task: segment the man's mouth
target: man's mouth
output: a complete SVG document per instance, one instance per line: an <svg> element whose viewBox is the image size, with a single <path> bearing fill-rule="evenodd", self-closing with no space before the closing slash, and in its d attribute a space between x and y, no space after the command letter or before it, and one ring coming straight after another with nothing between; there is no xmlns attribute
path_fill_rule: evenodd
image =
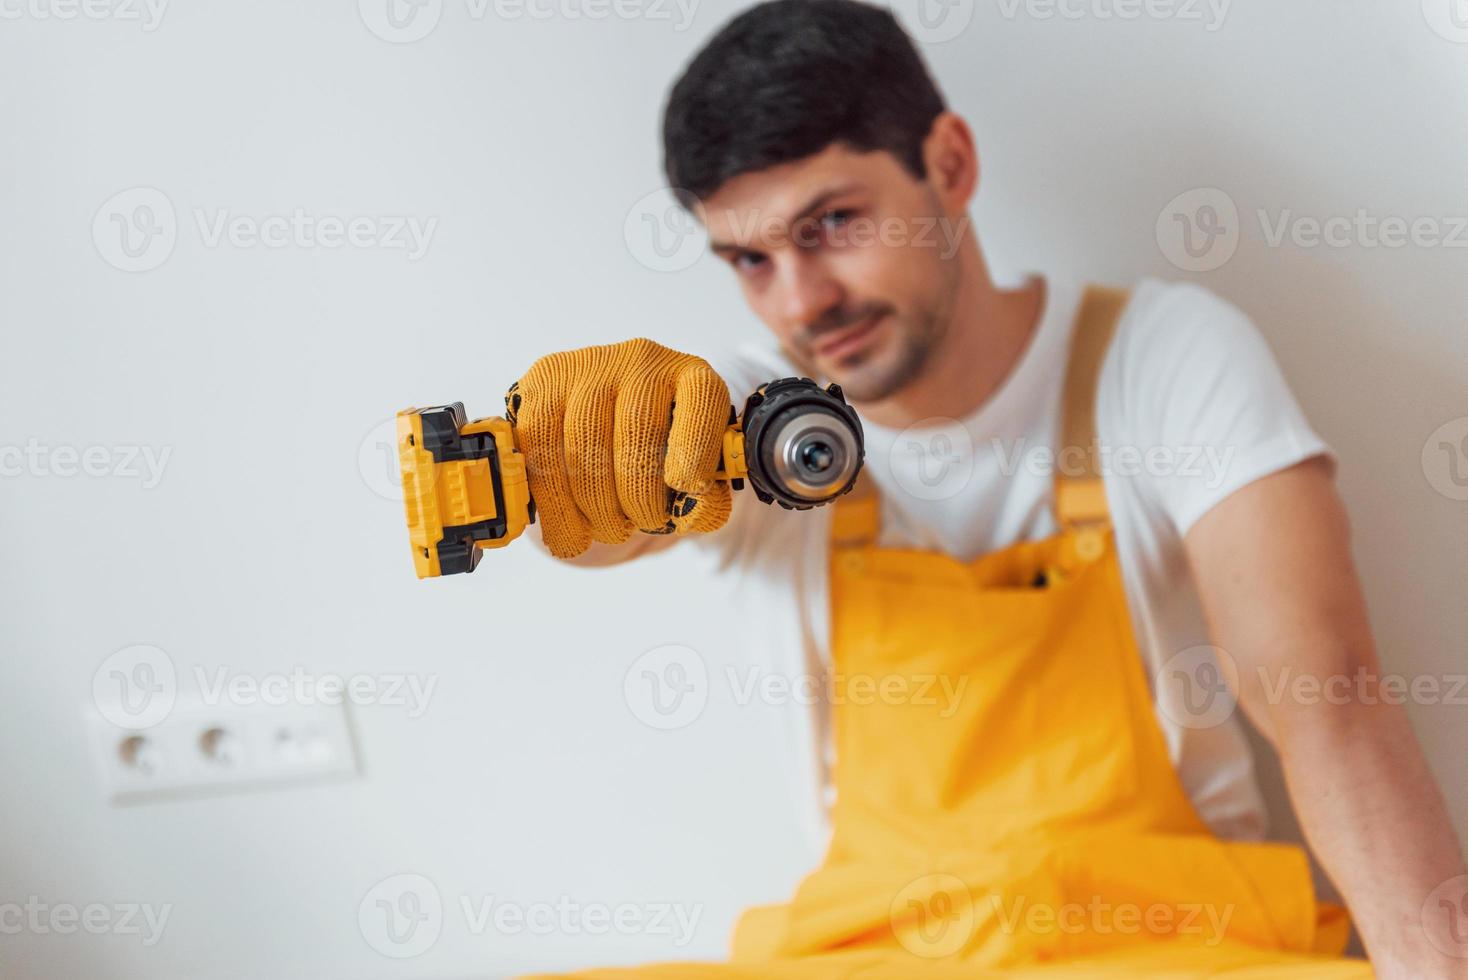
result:
<svg viewBox="0 0 1468 980"><path fill-rule="evenodd" d="M877 326L885 320L887 314L883 311L878 311L859 322L827 335L812 346L812 354L823 359L840 359L858 350L871 339Z"/></svg>

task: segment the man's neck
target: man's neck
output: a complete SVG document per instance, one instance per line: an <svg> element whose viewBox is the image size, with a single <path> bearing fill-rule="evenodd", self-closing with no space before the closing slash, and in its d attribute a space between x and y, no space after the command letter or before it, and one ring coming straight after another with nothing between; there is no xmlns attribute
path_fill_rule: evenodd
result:
<svg viewBox="0 0 1468 980"><path fill-rule="evenodd" d="M1017 366L1037 329L1046 301L1047 286L1042 278L1033 278L1012 291L995 288L976 243L971 236L965 243L961 279L953 316L946 334L930 354L921 372L892 396L877 402L852 402L867 420L879 426L901 429L929 418L964 419L990 400Z"/></svg>

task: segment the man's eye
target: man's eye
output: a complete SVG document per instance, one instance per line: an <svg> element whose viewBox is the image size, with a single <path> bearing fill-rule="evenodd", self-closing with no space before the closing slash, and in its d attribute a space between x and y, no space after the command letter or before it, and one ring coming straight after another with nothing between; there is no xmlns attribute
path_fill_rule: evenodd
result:
<svg viewBox="0 0 1468 980"><path fill-rule="evenodd" d="M835 209L825 213L821 220L823 225L829 229L840 228L849 222L854 216L855 212L850 209Z"/></svg>
<svg viewBox="0 0 1468 980"><path fill-rule="evenodd" d="M737 271L752 271L756 269L766 261L765 257L757 253L741 253L734 258L733 264Z"/></svg>

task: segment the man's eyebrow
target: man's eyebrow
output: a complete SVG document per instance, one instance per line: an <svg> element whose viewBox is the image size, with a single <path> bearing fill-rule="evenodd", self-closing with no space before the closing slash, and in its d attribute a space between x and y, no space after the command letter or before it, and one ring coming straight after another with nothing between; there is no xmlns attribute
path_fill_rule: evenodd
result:
<svg viewBox="0 0 1468 980"><path fill-rule="evenodd" d="M791 227L820 209L831 200L863 188L859 183L851 182L820 191L810 199L786 222L785 227ZM745 251L749 246L736 243L711 240L710 247L715 254L723 255Z"/></svg>

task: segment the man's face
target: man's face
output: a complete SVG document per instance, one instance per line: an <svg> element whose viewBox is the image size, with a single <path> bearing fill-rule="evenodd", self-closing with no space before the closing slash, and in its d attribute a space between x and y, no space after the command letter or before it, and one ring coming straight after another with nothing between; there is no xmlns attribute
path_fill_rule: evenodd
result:
<svg viewBox="0 0 1468 980"><path fill-rule="evenodd" d="M838 144L805 159L736 177L708 197L699 209L715 252L734 268L748 303L798 363L839 383L852 401L881 401L917 377L949 326L959 285L959 245L967 230L967 215L946 213L929 182L915 178L888 152L857 153Z"/></svg>

